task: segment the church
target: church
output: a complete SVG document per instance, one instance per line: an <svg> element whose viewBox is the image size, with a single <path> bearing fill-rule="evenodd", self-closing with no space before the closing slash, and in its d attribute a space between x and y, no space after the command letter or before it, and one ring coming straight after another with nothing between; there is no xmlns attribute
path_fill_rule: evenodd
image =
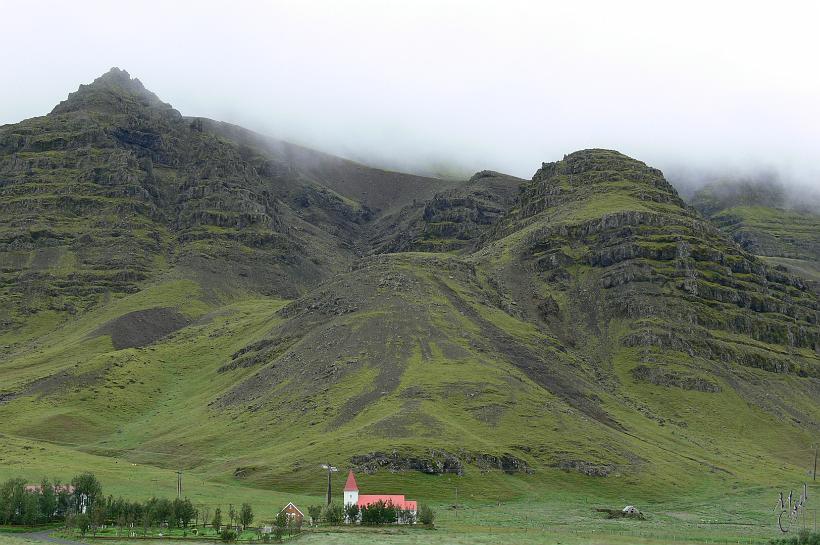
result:
<svg viewBox="0 0 820 545"><path fill-rule="evenodd" d="M411 512L415 515L417 511L417 502L414 500L406 500L404 495L388 494L360 495L358 486L353 471L350 469L344 489L344 503L345 507L356 504L360 508L382 501L385 503L390 503L396 508Z"/></svg>

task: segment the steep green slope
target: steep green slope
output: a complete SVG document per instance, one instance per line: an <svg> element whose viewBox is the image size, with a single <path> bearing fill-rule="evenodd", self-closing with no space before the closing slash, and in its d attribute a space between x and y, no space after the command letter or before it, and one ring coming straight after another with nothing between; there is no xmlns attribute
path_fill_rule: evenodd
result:
<svg viewBox="0 0 820 545"><path fill-rule="evenodd" d="M64 329L57 353L21 355L9 369L34 369L81 352L82 360L60 384L17 381L22 387L0 410L15 434L60 441L81 438L84 451L115 453L140 463L178 464L260 485L300 489L317 464L328 458L362 471L397 472L413 486L413 472L463 474L466 487L485 471L507 472L523 478L550 479L559 474L624 480L639 489L696 489L705 469L721 478L753 482L770 479L764 475L791 448L808 445L818 423L817 299L794 279L766 267L685 206L657 171L615 152L589 150L545 166L523 188L519 203L490 225L480 249L460 256L417 252L371 256L290 303L256 298L206 314L207 309L188 310L191 325L147 348L116 350L92 326L127 309L107 310L78 330ZM243 430L227 443L219 439L231 429ZM145 305L132 295L127 310Z"/></svg>
<svg viewBox="0 0 820 545"><path fill-rule="evenodd" d="M285 161L251 135L204 120L183 118L121 71L114 71L76 92L48 116L0 128L0 188L4 213L0 222L4 324L0 336L0 422L17 445L44 444L47 453L79 452L80 459L112 458L146 466L187 469L212 482L319 493L316 467L325 461L371 473L370 483L443 499L454 481L466 492L507 499L546 485L620 498L626 492L660 500L726 485L768 485L801 476L803 459L791 454L808 448L820 425L819 300L805 282L755 256L683 202L658 170L611 150L585 150L542 165L530 182L486 171L455 187L361 171L350 184L334 177L367 168L342 162L301 171L307 159ZM358 189L387 176L391 181L376 202L355 198Z"/></svg>
<svg viewBox="0 0 820 545"><path fill-rule="evenodd" d="M96 324L125 311L155 304L137 294L42 341L51 349L18 357L14 369L71 363L70 372L48 381L27 383L0 407L5 433L54 442L94 455L113 456L132 463L189 470L218 481L320 493L314 469L327 458L364 472L377 471L371 481L435 497L437 488L421 474L457 474L464 493L494 485L494 498L515 498L523 489L503 476L508 473L524 481L555 482L582 490L586 479L596 479L600 494L616 488L658 496L691 492L703 485L704 469L717 480L772 483L792 470L789 462L770 465L787 450L810 439L806 431L748 403L728 379L710 377L720 391L653 385L630 377L631 360L613 362L618 388L609 389L582 355L558 346L555 338L499 309L486 298L494 292L483 272L458 258L413 253L376 257L291 304L257 298L235 303L207 315L189 308L192 324L148 347L115 350L106 336L95 336ZM770 392L796 386L796 377L776 374L766 382ZM158 286L155 296L164 297L177 288Z"/></svg>
<svg viewBox="0 0 820 545"><path fill-rule="evenodd" d="M695 212L687 208L658 171L615 152L593 150L575 153L558 163L545 164L522 194L522 205L497 229L497 241L480 252L501 265L511 262L531 273L529 285L519 283L516 289L525 298L537 300L545 322L561 328L578 308L599 312L588 319L602 332L601 319L625 318L640 326L647 339L632 338L637 347L646 343L696 353L699 349L683 340L692 333L692 341L702 346L703 353L773 369L802 369L814 375L814 347L818 341L817 300L798 279L788 276L745 252ZM731 339L733 335L747 336L756 342L743 341L749 345L769 346L770 352L758 356L741 352ZM788 363L778 354L797 354L804 350L808 359ZM577 304L579 297L595 302L592 308ZM662 329L676 333L664 343ZM569 321L573 329L583 320L577 319Z"/></svg>
<svg viewBox="0 0 820 545"><path fill-rule="evenodd" d="M774 183L739 181L724 181L708 185L696 193L692 199L692 205L709 218L746 250L764 258L767 262L777 265L808 281L820 294L820 204L815 196L808 195L800 202L790 202L783 187Z"/></svg>

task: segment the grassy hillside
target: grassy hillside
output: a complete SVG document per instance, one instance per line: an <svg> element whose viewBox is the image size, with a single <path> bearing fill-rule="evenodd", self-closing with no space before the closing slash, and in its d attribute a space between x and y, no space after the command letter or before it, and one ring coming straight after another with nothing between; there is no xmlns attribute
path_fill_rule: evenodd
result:
<svg viewBox="0 0 820 545"><path fill-rule="evenodd" d="M726 181L707 186L693 196L692 203L698 210L711 219L727 234L747 251L765 258L767 262L777 265L808 281L816 290L820 290L820 215L815 197L808 195L803 202L789 202L784 193L784 189L776 185L760 183L751 186L747 183Z"/></svg>
<svg viewBox="0 0 820 545"><path fill-rule="evenodd" d="M592 504L640 503L655 510L655 534L680 529L697 536L717 499L733 496L714 518L760 524L779 488L795 487L805 475L820 422L820 363L817 295L801 280L758 256L684 203L659 171L611 150L585 150L543 165L529 182L487 171L435 194L428 180L412 184L393 207L357 199L353 189L391 174L363 175L354 183L331 183L335 172L358 172L360 165L304 171L242 132L182 117L126 75L114 71L74 94L47 117L0 128L0 192L9 196L0 225L3 323L0 333L0 428L6 447L0 455L0 475L68 477L82 469L95 469L113 492L141 496L174 488L173 470L183 469L197 502L237 502L245 495L269 509L288 498L317 503L324 488L321 462L355 469L367 489L404 492L442 507L444 525L467 536L491 528L503 533L555 523L592 530L603 526L590 516ZM399 177L384 198L410 179ZM448 510L455 502L472 511Z"/></svg>

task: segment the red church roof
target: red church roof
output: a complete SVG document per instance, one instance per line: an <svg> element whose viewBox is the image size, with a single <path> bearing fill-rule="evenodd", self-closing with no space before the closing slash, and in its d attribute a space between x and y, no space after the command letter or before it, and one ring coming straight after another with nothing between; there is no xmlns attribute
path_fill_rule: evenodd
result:
<svg viewBox="0 0 820 545"><path fill-rule="evenodd" d="M394 507L405 510L417 511L417 502L413 500L405 500L405 495L360 495L358 501L358 506L363 507L382 501L385 503L391 503Z"/></svg>
<svg viewBox="0 0 820 545"><path fill-rule="evenodd" d="M344 489L344 491L358 491L358 488L356 480L352 470L350 470L347 479Z"/></svg>

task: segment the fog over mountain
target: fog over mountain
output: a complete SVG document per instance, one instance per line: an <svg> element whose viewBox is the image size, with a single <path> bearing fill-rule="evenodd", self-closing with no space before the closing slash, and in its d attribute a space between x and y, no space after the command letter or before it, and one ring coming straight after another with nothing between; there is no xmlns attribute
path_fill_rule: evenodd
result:
<svg viewBox="0 0 820 545"><path fill-rule="evenodd" d="M540 2L231 2L145 2L139 10L123 11L119 4L86 1L69 3L39 1L22 3L2 2L8 24L0 38L4 58L0 102L0 124L45 114L81 81L90 81L114 65L125 69L186 115L208 116L376 165L424 173L459 176L486 168L530 178L534 166L579 148L613 148L663 168L672 180L690 187L732 173L775 172L782 183L807 188L820 187L820 170L814 157L820 145L820 72L814 70L820 39L816 29L820 8L817 3L689 2L673 7L658 2L577 2L552 5Z"/></svg>
<svg viewBox="0 0 820 545"><path fill-rule="evenodd" d="M814 475L820 434L820 131L817 8L797 1L768 9L751 3L394 1L20 2L1 1L3 78L0 82L0 545L47 545L52 531L67 539L164 540L163 545L190 545L188 539L244 543L265 536L317 544L531 545L536 543L665 544L818 542L805 534L806 498L820 494ZM75 492L54 494L50 483L71 483ZM353 495L352 474L364 494Z"/></svg>

